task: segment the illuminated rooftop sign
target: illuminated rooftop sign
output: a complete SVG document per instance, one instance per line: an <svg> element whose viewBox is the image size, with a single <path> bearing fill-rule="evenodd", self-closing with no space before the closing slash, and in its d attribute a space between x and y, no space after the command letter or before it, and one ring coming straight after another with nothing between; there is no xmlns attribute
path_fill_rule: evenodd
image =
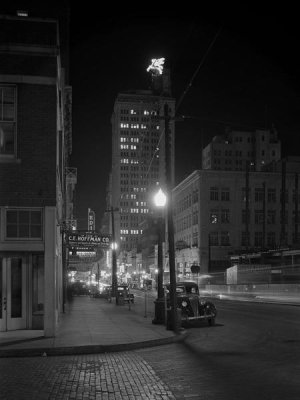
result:
<svg viewBox="0 0 300 400"><path fill-rule="evenodd" d="M150 64L147 69L147 72L151 72L151 74L157 76L157 75L161 75L163 71L163 67L165 60L165 58L161 58L157 59L152 59Z"/></svg>

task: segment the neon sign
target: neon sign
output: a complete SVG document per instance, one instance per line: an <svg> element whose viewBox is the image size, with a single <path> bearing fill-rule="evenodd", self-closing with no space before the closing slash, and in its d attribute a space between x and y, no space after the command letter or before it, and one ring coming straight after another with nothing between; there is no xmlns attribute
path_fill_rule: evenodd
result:
<svg viewBox="0 0 300 400"><path fill-rule="evenodd" d="M161 75L163 71L163 67L165 59L166 58L160 58L158 59L153 59L151 60L151 64L148 66L147 71L148 73L149 71L153 74L152 75L158 76L156 75Z"/></svg>

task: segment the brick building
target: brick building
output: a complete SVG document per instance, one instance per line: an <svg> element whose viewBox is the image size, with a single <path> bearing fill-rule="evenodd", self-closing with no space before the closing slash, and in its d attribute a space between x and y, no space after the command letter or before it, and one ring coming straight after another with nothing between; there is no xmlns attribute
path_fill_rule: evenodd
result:
<svg viewBox="0 0 300 400"><path fill-rule="evenodd" d="M45 336L53 336L64 301L63 281L64 276L63 247L63 222L65 218L66 205L64 199L66 188L65 170L71 149L71 100L72 92L65 82L65 72L61 62L58 21L53 19L7 16L0 16L0 208L0 287L2 303L0 309L0 331L20 329L44 329Z"/></svg>

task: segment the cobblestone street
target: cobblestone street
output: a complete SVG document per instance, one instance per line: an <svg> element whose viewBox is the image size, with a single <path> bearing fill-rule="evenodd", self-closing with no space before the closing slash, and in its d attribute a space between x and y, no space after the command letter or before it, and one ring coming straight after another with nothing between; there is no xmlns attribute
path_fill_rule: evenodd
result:
<svg viewBox="0 0 300 400"><path fill-rule="evenodd" d="M89 399L118 400L149 399L154 400L158 399L171 400L175 399L172 393L147 362L140 356L134 352L110 353L97 355L48 357L12 358L0 359L0 400L53 399Z"/></svg>

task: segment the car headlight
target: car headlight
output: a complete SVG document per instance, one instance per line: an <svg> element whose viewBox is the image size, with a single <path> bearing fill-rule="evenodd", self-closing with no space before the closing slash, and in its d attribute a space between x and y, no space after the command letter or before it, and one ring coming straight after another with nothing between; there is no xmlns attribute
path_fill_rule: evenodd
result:
<svg viewBox="0 0 300 400"><path fill-rule="evenodd" d="M183 301L182 304L183 307L187 307L187 302L185 301Z"/></svg>

